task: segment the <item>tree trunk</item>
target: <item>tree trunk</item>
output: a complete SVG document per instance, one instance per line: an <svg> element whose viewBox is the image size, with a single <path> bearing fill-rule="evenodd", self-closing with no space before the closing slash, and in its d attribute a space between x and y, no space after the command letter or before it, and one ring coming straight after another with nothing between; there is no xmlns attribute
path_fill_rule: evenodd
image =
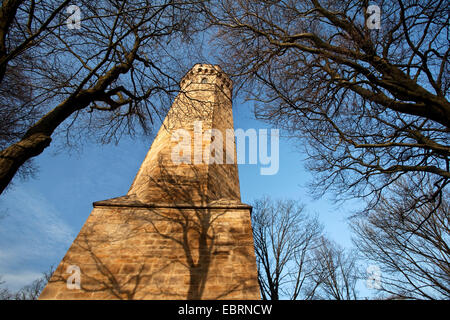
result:
<svg viewBox="0 0 450 320"><path fill-rule="evenodd" d="M0 65L0 83L5 75L6 69L6 61L2 61L7 55L7 49L6 40L9 29L19 7L23 0L4 0L0 8L0 61L2 62Z"/></svg>
<svg viewBox="0 0 450 320"><path fill-rule="evenodd" d="M20 167L22 165L29 159L42 153L44 149L50 145L51 137L41 133L37 133L23 138L23 139L0 152L0 194L4 191Z"/></svg>

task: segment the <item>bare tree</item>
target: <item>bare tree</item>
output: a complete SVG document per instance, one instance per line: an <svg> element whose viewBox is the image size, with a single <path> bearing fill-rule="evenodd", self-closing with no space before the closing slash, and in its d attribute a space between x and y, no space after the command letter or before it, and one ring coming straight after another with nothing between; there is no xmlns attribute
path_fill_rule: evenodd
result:
<svg viewBox="0 0 450 320"><path fill-rule="evenodd" d="M55 269L52 265L47 271L43 272L42 277L35 280L30 284L26 285L16 292L12 292L7 287L0 288L0 300L37 300L40 294L51 277ZM0 280L0 285L4 285L5 282Z"/></svg>
<svg viewBox="0 0 450 320"><path fill-rule="evenodd" d="M0 287L0 300L11 300L13 298L13 294L8 288L4 287ZM1 276L0 279L0 286L3 286L5 283L5 281L1 280Z"/></svg>
<svg viewBox="0 0 450 320"><path fill-rule="evenodd" d="M264 198L255 201L252 213L252 222L258 270L258 276L262 298L266 300L291 299L311 299L317 286L310 281L315 268L312 253L316 246L322 229L316 218L311 217L304 213L304 207L293 200L283 200L273 201L268 198Z"/></svg>
<svg viewBox="0 0 450 320"><path fill-rule="evenodd" d="M347 251L335 243L323 237L322 237L320 245L315 251L315 261L317 265L313 277L317 287L314 297L316 299L349 300L353 300L357 299L356 283L359 278L360 271L357 262L357 257L354 251Z"/></svg>
<svg viewBox="0 0 450 320"><path fill-rule="evenodd" d="M380 29L373 29L371 23L376 18L368 9L369 1L349 0L342 1L326 0L251 1L245 0L232 1L222 0L211 9L205 8L208 13L208 23L216 28L218 41L227 54L221 57L223 65L242 82L249 98L256 101L255 114L261 119L272 122L304 141L309 158L308 167L317 174L313 186L318 195L328 190L334 190L338 196L369 197L373 200L369 205L374 205L386 187L403 176L417 184L426 183L434 186L430 193L419 199L417 205L435 200L450 181L450 155L449 132L450 125L449 80L449 11L447 2L442 0L412 0L378 1L381 12Z"/></svg>
<svg viewBox="0 0 450 320"><path fill-rule="evenodd" d="M50 267L47 271L43 272L42 277L35 280L30 284L23 287L17 292L13 295L15 300L37 300L39 297L42 291L50 279L52 275L55 270L54 266L50 266Z"/></svg>
<svg viewBox="0 0 450 320"><path fill-rule="evenodd" d="M0 193L4 190L21 166L30 159L40 154L50 143L54 135L59 133L78 141L90 136L99 136L104 143L117 139L124 134L133 134L137 131L149 132L155 120L165 112L173 93L178 90L178 79L182 69L176 57L181 56L180 47L186 48L196 20L197 1L127 1L109 0L77 1L81 16L78 26L72 15L75 11L68 10L69 1L32 1L6 0L0 5L0 99L1 107L0 152Z"/></svg>
<svg viewBox="0 0 450 320"><path fill-rule="evenodd" d="M450 194L445 192L440 204L434 203L428 203L416 209L411 212L410 208L419 192L407 180L402 180L391 186L392 191L389 197L383 197L376 207L362 215L355 217L352 226L356 234L354 241L360 252L364 257L380 268L381 276L378 290L387 297L414 299L450 299L450 249L449 245L450 233L450 220L449 216L450 208ZM428 186L423 186L425 193Z"/></svg>

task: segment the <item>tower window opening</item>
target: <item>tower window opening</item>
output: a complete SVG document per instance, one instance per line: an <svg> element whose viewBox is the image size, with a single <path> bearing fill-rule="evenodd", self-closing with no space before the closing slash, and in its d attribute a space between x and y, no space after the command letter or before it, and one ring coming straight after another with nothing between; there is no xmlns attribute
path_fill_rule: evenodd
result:
<svg viewBox="0 0 450 320"><path fill-rule="evenodd" d="M202 78L201 83L203 84L207 83L207 78Z"/></svg>

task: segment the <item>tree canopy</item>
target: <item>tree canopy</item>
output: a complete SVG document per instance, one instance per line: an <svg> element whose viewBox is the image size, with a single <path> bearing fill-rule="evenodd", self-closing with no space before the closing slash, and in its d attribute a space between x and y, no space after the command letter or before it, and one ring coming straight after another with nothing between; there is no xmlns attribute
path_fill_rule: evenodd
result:
<svg viewBox="0 0 450 320"><path fill-rule="evenodd" d="M369 1L348 0L344 1L323 0L291 1L219 1L208 12L208 22L217 32L216 43L221 45L226 55L221 56L222 62L241 82L248 98L255 101L255 113L258 118L275 124L301 140L309 157L308 166L315 174L313 186L319 196L329 189L344 197L371 197L373 205L386 187L403 176L418 186L424 183L435 186L430 192L419 197L416 206L442 196L442 191L450 181L449 162L450 148L449 139L450 121L449 84L449 19L447 2L438 0L428 1L414 0L380 1L380 29L369 28L367 21L371 16L368 10Z"/></svg>
<svg viewBox="0 0 450 320"><path fill-rule="evenodd" d="M112 0L78 1L80 21L72 25L74 11L69 8L70 1L38 1L4 0L0 9L0 97L1 107L0 154L0 193L4 190L19 169L28 161L41 153L50 143L54 134L61 133L79 139L92 135L99 136L103 142L114 141L124 134L133 133L141 128L145 132L151 130L155 119L164 115L178 87L178 78L183 71L175 58L179 46L188 42L198 9L195 2L173 1L118 1Z"/></svg>

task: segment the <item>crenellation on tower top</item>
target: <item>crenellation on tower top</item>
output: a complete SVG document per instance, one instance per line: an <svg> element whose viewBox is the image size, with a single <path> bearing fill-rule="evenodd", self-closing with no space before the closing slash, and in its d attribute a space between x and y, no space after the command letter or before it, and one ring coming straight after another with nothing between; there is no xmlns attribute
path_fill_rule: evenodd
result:
<svg viewBox="0 0 450 320"><path fill-rule="evenodd" d="M192 84L205 84L214 85L221 90L225 91L229 91L225 93L231 93L233 87L233 83L229 77L218 65L204 64L196 64L191 70L187 72L180 82L180 88L183 90L189 90L189 86ZM206 81L203 80L206 79Z"/></svg>

